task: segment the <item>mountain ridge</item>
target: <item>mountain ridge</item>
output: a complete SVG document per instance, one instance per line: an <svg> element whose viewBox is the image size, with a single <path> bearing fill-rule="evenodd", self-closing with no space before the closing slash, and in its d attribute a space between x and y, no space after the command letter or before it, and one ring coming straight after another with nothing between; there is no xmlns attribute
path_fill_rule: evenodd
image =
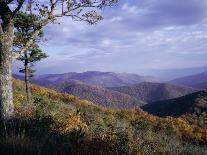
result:
<svg viewBox="0 0 207 155"><path fill-rule="evenodd" d="M162 117L169 116L175 117L179 117L186 114L190 114L192 115L194 114L199 115L205 112L206 114L207 110L207 91L200 91L188 95L173 99L166 100L157 102L150 103L141 107L143 110L151 114Z"/></svg>
<svg viewBox="0 0 207 155"><path fill-rule="evenodd" d="M207 84L206 87L202 87L202 83L207 83L207 71L197 74L192 75L179 78L169 81L169 83L177 84L182 85L190 86L196 88L198 88L207 89Z"/></svg>
<svg viewBox="0 0 207 155"><path fill-rule="evenodd" d="M108 88L110 89L124 93L134 97L141 100L148 102L148 103L151 102L162 100L170 99L175 98L182 96L198 91L199 90L188 87L179 86L166 83L157 83L143 82L141 83L129 86L117 87Z"/></svg>
<svg viewBox="0 0 207 155"><path fill-rule="evenodd" d="M105 72L93 71L90 71L81 73L72 72L61 74L51 74L43 75L36 77L33 81L34 83L42 85L44 84L47 85L51 83L55 83L62 82L70 80L76 80L81 81L87 84L94 85L98 85L104 87L114 87L121 86L138 83L143 82L157 82L158 80L150 76L142 76L135 74L127 73L123 73Z"/></svg>
<svg viewBox="0 0 207 155"><path fill-rule="evenodd" d="M120 74L109 72L100 72L94 71L92 72L87 72L79 74L74 72L62 74L53 74L43 75L33 80L32 83L41 85L42 86L53 89L60 92L72 94L81 98L82 99L86 99L104 106L110 107L127 108L133 108L141 106L147 103L179 97L197 91L197 90L192 88L172 85L164 83L144 82L133 84L133 78L134 76L136 81L137 74L130 74L129 80L127 81L129 74L122 73L120 79L123 77L128 84L127 86L115 87L103 87L104 84L98 81L99 85L93 85L85 80L89 79L90 81L91 73L94 77L101 75L102 79L104 75L118 75ZM107 82L108 86L114 85L113 78L111 83L109 78ZM74 81L73 77L77 75L79 76ZM78 78L83 80L81 81L77 80ZM20 76L15 76L18 77Z"/></svg>
<svg viewBox="0 0 207 155"><path fill-rule="evenodd" d="M74 80L69 80L71 81L66 81L58 83L48 86L47 87L55 90L62 93L68 93L78 97L81 99L85 99L106 107L117 108L134 108L139 107L145 104L147 104L146 103L133 97L126 94L104 88L100 86L90 85L84 83L80 81Z"/></svg>

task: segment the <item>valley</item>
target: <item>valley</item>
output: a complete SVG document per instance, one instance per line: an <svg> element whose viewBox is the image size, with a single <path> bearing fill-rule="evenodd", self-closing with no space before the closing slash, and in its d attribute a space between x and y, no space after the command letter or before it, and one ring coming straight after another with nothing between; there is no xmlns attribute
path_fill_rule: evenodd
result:
<svg viewBox="0 0 207 155"><path fill-rule="evenodd" d="M207 43L207 0L130 0L126 1L116 0L0 0L0 155L207 155Z"/></svg>
<svg viewBox="0 0 207 155"><path fill-rule="evenodd" d="M183 113L191 115L194 111L199 118L206 119L206 96L206 92L199 92L194 94L191 106L196 103L195 107L200 107L200 112L196 111L186 110L175 118L173 117L160 117L151 115L138 108L132 109L105 108L87 100L82 100L72 95L64 93L59 93L53 90L34 85L31 86L33 97L33 105L27 107L23 104L25 99L24 84L22 81L14 80L14 98L17 117L17 122L16 126L23 125L26 132L17 131L19 135L25 136L21 140L21 145L27 148L27 153L32 153L34 148L40 152L46 151L53 154L57 154L63 151L64 154L74 154L78 152L82 154L86 151L91 154L99 154L104 152L121 153L143 153L148 154L151 152L155 152L164 153L169 152L177 154L184 153L193 153L205 154L207 150L206 145L207 138L206 136L207 132L205 123L195 123L197 119L194 117L182 117ZM18 147L20 143L17 137L11 141L3 140L0 142L1 147L4 143L4 149L11 149L12 144ZM46 146L41 143L42 141L46 141L48 136L53 138ZM58 139L62 142L57 146L56 142ZM195 141L201 144L200 146L193 143ZM188 102L183 102L187 107L189 106ZM31 124L35 124L35 128L31 128ZM199 97L200 101L196 102L196 98ZM30 138L29 142L25 141ZM38 138L40 134L42 138ZM188 96L182 98L189 98ZM22 150L26 151L23 147Z"/></svg>

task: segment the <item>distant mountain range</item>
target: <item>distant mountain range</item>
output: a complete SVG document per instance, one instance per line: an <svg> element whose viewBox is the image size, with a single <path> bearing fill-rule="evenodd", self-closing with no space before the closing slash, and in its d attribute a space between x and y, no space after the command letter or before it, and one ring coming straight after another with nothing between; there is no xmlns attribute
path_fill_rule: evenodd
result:
<svg viewBox="0 0 207 155"><path fill-rule="evenodd" d="M62 74L58 74L44 75L38 77L33 80L32 79L32 83L38 84L46 87L51 88L60 92L68 93L79 97L82 99L86 99L96 103L107 107L126 108L130 108L139 107L148 103L163 100L175 98L198 91L197 89L189 88L191 87L178 86L170 84L162 83L151 82L157 80L152 77L147 77L134 74L119 73L105 72L98 72L94 71L92 72L76 73L74 72ZM23 79L23 77L18 75L13 76L18 79ZM150 82L144 82L149 80Z"/></svg>
<svg viewBox="0 0 207 155"><path fill-rule="evenodd" d="M32 80L32 83L38 84L59 91L57 92L68 93L76 96L81 99L85 99L93 102L97 104L105 107L116 108L135 108L139 109L139 107L150 114L162 117L170 116L175 117L186 120L193 126L202 128L207 131L207 90L202 91L199 89L207 89L207 71L202 73L173 80L168 83L159 83L155 78L147 76L142 76L134 74L119 73L105 72L92 72L76 73L74 72L62 74L42 75ZM23 80L23 76L14 75L14 79L15 78ZM75 96L74 99L78 100ZM183 122L179 120L179 122ZM169 118L165 119L168 120Z"/></svg>
<svg viewBox="0 0 207 155"><path fill-rule="evenodd" d="M16 74L11 75L13 76L13 78L21 80L24 80L24 76L22 75Z"/></svg>
<svg viewBox="0 0 207 155"><path fill-rule="evenodd" d="M170 84L164 83L153 83L145 82L141 83L133 85L120 87L116 87L108 88L116 91L127 94L141 100L145 101L149 103L151 102L169 99L180 97L185 95L188 94L198 91L197 89L189 88L191 87L178 86Z"/></svg>
<svg viewBox="0 0 207 155"><path fill-rule="evenodd" d="M197 74L193 75L180 78L179 78L169 81L169 83L171 83L179 85L184 85L200 89L207 89L207 71Z"/></svg>
<svg viewBox="0 0 207 155"><path fill-rule="evenodd" d="M207 90L207 81L205 82L197 83L192 85L193 88L204 89L202 90Z"/></svg>
<svg viewBox="0 0 207 155"><path fill-rule="evenodd" d="M142 75L153 75L151 76L157 77L161 80L165 81L165 82L178 78L187 76L202 73L200 72L204 72L207 71L207 67L195 67L191 68L185 68L175 69L177 68L173 69L147 69L139 70L139 73Z"/></svg>
<svg viewBox="0 0 207 155"><path fill-rule="evenodd" d="M193 115L194 118L197 114L197 116L201 116L202 114L207 113L207 91L200 91L198 92L184 96L179 98L168 100L157 102L152 103L145 105L141 107L144 111L146 111L151 114L163 117L164 116L168 116L179 117L183 115Z"/></svg>
<svg viewBox="0 0 207 155"><path fill-rule="evenodd" d="M137 99L126 94L111 90L106 89L102 87L98 86L91 85L85 84L83 82L72 80L73 81L68 81L57 83L53 83L55 84L48 86L51 88L60 92L67 93L80 97L81 99L85 99L106 107L121 108L130 108L139 107L142 105L146 104L146 103Z"/></svg>
<svg viewBox="0 0 207 155"><path fill-rule="evenodd" d="M142 76L135 74L122 73L104 72L92 71L88 71L90 72L78 73L73 72L62 74L55 74L45 75L39 76L34 79L34 82L41 85L46 85L46 86L51 84L58 83L70 80L76 80L84 82L85 84L96 85L104 87L115 87L124 86L132 84L134 84L142 82L157 82L158 80L153 77L147 76Z"/></svg>

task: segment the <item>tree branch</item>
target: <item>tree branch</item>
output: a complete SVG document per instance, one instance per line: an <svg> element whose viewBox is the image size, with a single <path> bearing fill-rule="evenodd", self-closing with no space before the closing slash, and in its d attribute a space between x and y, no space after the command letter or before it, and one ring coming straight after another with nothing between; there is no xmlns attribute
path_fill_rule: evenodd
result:
<svg viewBox="0 0 207 155"><path fill-rule="evenodd" d="M40 30L36 30L38 31L35 31L24 47L17 52L14 53L13 58L14 59L16 59L20 57L33 43L35 38L37 38L40 32Z"/></svg>
<svg viewBox="0 0 207 155"><path fill-rule="evenodd" d="M82 16L79 14L80 12L77 14L69 14L72 12L79 9L86 8L95 8L100 9L104 7L105 6L110 6L113 1L109 1L108 3L104 3L99 1L94 1L94 2L89 4L89 3L78 4L71 8L66 11L64 11L60 14L56 14L55 16L54 12L55 8L59 0L50 0L50 10L48 10L48 16L40 22L42 27L53 21L54 18L65 16L69 16L76 20L81 21L87 21L87 22L92 24L96 22L96 20L90 20L90 17L99 17L97 16ZM38 36L41 31L40 29L38 30L37 30L32 34L31 38L27 41L26 45L17 52L14 53L14 57L12 58L16 59L20 57L34 42L34 41ZM21 2L15 10L17 10L21 9L22 6L25 1L26 0L21 0ZM15 13L16 11L12 12ZM113 0L115 1L117 0Z"/></svg>
<svg viewBox="0 0 207 155"><path fill-rule="evenodd" d="M16 13L20 10L25 1L26 0L21 0L18 4L17 8L12 12L12 17L14 17Z"/></svg>
<svg viewBox="0 0 207 155"><path fill-rule="evenodd" d="M31 36L29 40L26 42L25 46L20 49L21 50L16 51L13 55L13 60L14 60L20 57L29 47L33 44L35 39L37 38L41 31L41 29L39 29L35 31L34 32ZM48 18L46 19L41 22L41 26L43 26L47 25L50 21L50 19Z"/></svg>
<svg viewBox="0 0 207 155"><path fill-rule="evenodd" d="M9 4L15 0L9 0L5 3L8 4Z"/></svg>
<svg viewBox="0 0 207 155"><path fill-rule="evenodd" d="M58 3L58 0L55 1L55 2L52 0L50 0L51 5L50 10L51 12L49 13L53 14L53 12L57 3Z"/></svg>

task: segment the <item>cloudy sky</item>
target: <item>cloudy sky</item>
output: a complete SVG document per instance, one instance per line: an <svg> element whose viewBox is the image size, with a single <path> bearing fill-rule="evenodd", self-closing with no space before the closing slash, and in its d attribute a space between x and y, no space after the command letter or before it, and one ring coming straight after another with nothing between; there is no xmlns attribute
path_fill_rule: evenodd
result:
<svg viewBox="0 0 207 155"><path fill-rule="evenodd" d="M38 74L49 73L59 73L75 71L79 72L91 70L139 73L140 70L151 69L191 68L196 67L207 66L207 1L205 0L121 0L117 6L103 10L104 20L92 26L82 22L75 22L67 18L62 18L59 24L47 26L45 32L47 41L41 43L41 47L50 57L37 65Z"/></svg>

